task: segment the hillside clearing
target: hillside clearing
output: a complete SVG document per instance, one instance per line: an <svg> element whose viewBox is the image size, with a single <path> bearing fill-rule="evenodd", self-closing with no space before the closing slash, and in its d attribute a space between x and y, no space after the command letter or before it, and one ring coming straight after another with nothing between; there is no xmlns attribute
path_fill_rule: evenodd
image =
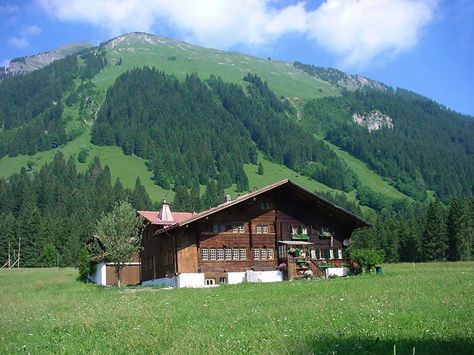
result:
<svg viewBox="0 0 474 355"><path fill-rule="evenodd" d="M419 354L474 353L473 306L474 262L456 263L402 264L386 265L384 276L371 275L323 281L286 282L273 284L246 284L208 289L177 289L152 292L129 292L112 288L102 288L76 281L77 270L73 269L29 269L0 271L0 335L0 353L28 352L35 353L255 353L317 353L392 354L395 346L398 354Z"/></svg>

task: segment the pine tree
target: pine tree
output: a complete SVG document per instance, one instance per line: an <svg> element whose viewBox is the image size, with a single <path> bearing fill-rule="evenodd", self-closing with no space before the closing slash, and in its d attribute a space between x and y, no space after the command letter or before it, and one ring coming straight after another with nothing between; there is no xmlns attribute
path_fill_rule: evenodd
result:
<svg viewBox="0 0 474 355"><path fill-rule="evenodd" d="M190 209L189 203L190 201L189 194L187 190L184 186L177 186L175 190L175 194L172 206L173 211L189 211Z"/></svg>
<svg viewBox="0 0 474 355"><path fill-rule="evenodd" d="M422 236L422 256L424 261L445 260L447 256L448 246L445 219L445 212L439 200L435 200L429 204L425 220L424 230Z"/></svg>
<svg viewBox="0 0 474 355"><path fill-rule="evenodd" d="M189 197L189 212L197 212L201 211L200 189L199 185L193 185L190 190Z"/></svg>
<svg viewBox="0 0 474 355"><path fill-rule="evenodd" d="M448 257L450 261L466 260L470 260L472 251L471 252L472 239L472 224L468 204L462 199L454 197L451 200L447 222L447 228L449 247Z"/></svg>
<svg viewBox="0 0 474 355"><path fill-rule="evenodd" d="M258 164L257 173L259 175L263 175L264 173L264 168L262 163L261 160Z"/></svg>

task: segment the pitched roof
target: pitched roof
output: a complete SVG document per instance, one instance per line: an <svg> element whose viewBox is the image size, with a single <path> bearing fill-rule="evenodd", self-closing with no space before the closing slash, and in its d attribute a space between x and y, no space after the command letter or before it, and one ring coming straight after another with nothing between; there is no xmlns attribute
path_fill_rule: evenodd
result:
<svg viewBox="0 0 474 355"><path fill-rule="evenodd" d="M146 221L152 224L163 225L170 225L170 223L171 222L166 221L162 221L159 217L159 211L137 211L137 213L143 217ZM195 213L185 212L172 212L172 215L174 220L171 224L174 224L187 220L196 215Z"/></svg>
<svg viewBox="0 0 474 355"><path fill-rule="evenodd" d="M200 220L213 214L243 202L266 192L285 185L292 189L294 192L299 193L307 199L314 200L328 208L335 213L345 217L352 222L356 229L370 226L369 223L356 215L340 207L312 192L294 183L287 178L238 197L234 200L230 201L196 214L192 214L189 218L179 221L175 219L176 223L166 228L166 233L172 229L178 228ZM159 231L156 233L165 232L165 230Z"/></svg>

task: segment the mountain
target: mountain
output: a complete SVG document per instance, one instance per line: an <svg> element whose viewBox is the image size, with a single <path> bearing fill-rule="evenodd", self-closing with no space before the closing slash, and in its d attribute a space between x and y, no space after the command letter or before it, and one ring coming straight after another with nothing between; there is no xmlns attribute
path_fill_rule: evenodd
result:
<svg viewBox="0 0 474 355"><path fill-rule="evenodd" d="M21 237L23 266L76 265L80 248L93 232L96 219L116 202L127 199L137 209L156 209L163 198L172 201L173 210L201 210L223 202L225 194L235 195L287 178L372 221L374 227L354 236L352 246L384 250L387 261L459 260L458 250L465 250L469 259L474 227L474 118L456 113L425 97L359 76L350 75L334 69L278 61L194 46L186 43L143 33L133 33L117 37L96 47L83 48L40 68L20 75L11 75L0 82L0 260L6 261L9 245L16 245ZM440 231L435 254L431 252L433 228ZM446 203L451 199L450 209L446 210L437 198Z"/></svg>
<svg viewBox="0 0 474 355"><path fill-rule="evenodd" d="M34 173L58 151L76 158L84 151L84 163L76 162L79 170L84 171L95 155L99 155L103 164L109 165L113 179L120 177L124 186L132 188L138 175L154 200L174 196L171 186L196 184L205 185L207 178L219 179L228 192L266 184L281 174L296 180L312 190L343 193L345 198L378 209L395 200L422 201L436 195L447 201L452 194L472 194L473 158L473 119L456 113L425 98L360 76L349 75L335 69L279 61L194 46L187 43L143 33L133 33L117 37L96 47L83 49L29 74L10 78L0 83L0 175L7 177L27 164ZM204 169L190 167L194 161L192 147L198 146ZM236 125L232 134L215 136L220 128ZM256 174L258 161L264 163L264 176ZM242 152L243 145L251 149ZM220 156L227 156L226 164ZM240 136L242 141L233 140Z"/></svg>
<svg viewBox="0 0 474 355"><path fill-rule="evenodd" d="M0 79L16 75L23 74L39 69L59 59L61 59L71 54L91 47L91 45L87 43L74 43L69 45L63 46L51 51L43 52L36 55L16 58L11 60L8 66L4 67L0 67Z"/></svg>

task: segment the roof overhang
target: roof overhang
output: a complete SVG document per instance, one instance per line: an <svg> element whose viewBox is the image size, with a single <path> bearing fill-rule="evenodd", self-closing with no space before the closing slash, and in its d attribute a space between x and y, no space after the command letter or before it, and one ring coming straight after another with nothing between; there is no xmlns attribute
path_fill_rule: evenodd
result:
<svg viewBox="0 0 474 355"><path fill-rule="evenodd" d="M171 231L188 225L198 221L216 213L224 210L260 195L266 192L280 188L287 187L296 194L299 195L307 200L323 206L336 215L343 217L346 220L352 225L354 229L365 228L371 226L368 222L354 214L342 208L314 193L294 183L288 179L285 179L241 196L231 201L219 205L210 209L194 215L190 218L174 224L156 233L158 234Z"/></svg>

